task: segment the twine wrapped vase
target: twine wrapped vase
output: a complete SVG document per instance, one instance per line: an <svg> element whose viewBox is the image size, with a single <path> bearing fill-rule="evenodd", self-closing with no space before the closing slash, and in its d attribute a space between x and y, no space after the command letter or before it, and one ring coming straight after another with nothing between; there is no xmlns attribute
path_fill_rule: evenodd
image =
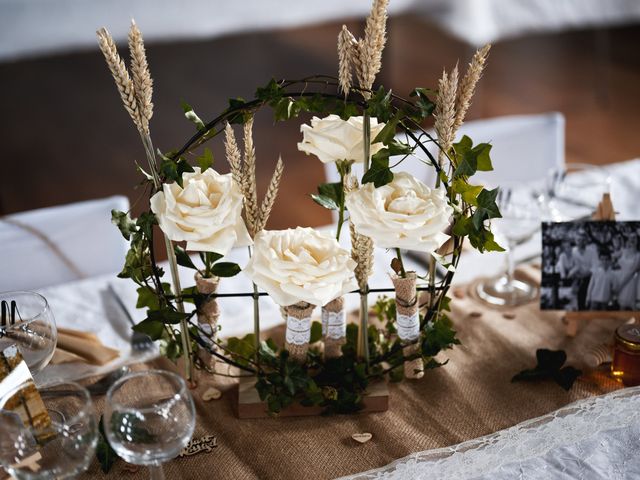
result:
<svg viewBox="0 0 640 480"><path fill-rule="evenodd" d="M290 353L290 358L295 361L301 363L305 362L309 346L311 331L311 316L315 306L306 302L299 302L295 304L285 307L287 317L286 322L285 347Z"/></svg>
<svg viewBox="0 0 640 480"><path fill-rule="evenodd" d="M341 348L346 342L346 317L344 307L344 297L338 297L322 307L321 317L322 321L322 330L324 342L324 352L325 358L335 358L341 355Z"/></svg>
<svg viewBox="0 0 640 480"><path fill-rule="evenodd" d="M404 356L409 356L420 353L420 342L410 343L419 339L420 333L420 324L418 299L416 287L417 277L415 272L407 272L405 277L393 276L392 279L395 290L396 312L396 327L402 344L408 344L403 349ZM404 372L405 378L412 379L418 379L424 377L424 366L421 357L411 360L405 361L404 366Z"/></svg>
<svg viewBox="0 0 640 480"><path fill-rule="evenodd" d="M197 311L197 316L199 327L203 331L211 338L206 340L209 344L210 348L216 349L215 343L217 336L219 314L220 316L219 307L216 298L212 297L202 302ZM196 290L203 295L209 295L216 292L219 284L219 277L213 277L205 278L199 273L195 273ZM215 371L216 357L201 348L200 357L204 363Z"/></svg>

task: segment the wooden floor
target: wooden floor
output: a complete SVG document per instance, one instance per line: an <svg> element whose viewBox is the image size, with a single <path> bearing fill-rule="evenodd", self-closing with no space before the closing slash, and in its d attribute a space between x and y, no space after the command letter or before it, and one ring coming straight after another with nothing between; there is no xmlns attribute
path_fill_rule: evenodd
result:
<svg viewBox="0 0 640 480"><path fill-rule="evenodd" d="M141 193L134 188L139 179L133 163L144 159L138 136L121 104L101 55L97 50L0 65L0 103L2 107L0 191L0 214L117 194L128 195L134 203ZM567 117L567 161L597 163L621 161L640 155L639 113L640 109L640 26L614 29L534 36L495 44L478 98L470 113L470 118L551 111L562 111ZM155 82L155 115L151 125L155 145L165 151L180 147L194 130L182 115L180 100L193 104L201 118L211 118L225 108L228 97L251 97L256 87L266 83L272 77L297 78L316 73L336 73L335 42L340 23L273 32L247 34L206 41L148 45L149 60ZM299 122L274 125L270 115L265 111L258 116L256 140L260 189L264 189L278 154L285 160L285 179L269 227L280 228L297 225L317 225L329 222L329 214L307 197L324 176L321 163L298 152ZM458 59L465 64L473 51L418 18L403 16L390 20L390 36L380 82L403 94L417 86L434 87L443 67L451 68ZM218 170L227 171L219 141L213 146ZM359 31L362 25L350 23L351 31ZM138 213L144 202L133 208Z"/></svg>

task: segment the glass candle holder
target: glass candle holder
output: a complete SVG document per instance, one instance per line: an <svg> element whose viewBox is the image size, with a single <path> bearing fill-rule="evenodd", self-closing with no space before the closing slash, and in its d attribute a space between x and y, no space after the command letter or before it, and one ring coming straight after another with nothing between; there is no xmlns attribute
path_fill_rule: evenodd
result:
<svg viewBox="0 0 640 480"><path fill-rule="evenodd" d="M640 385L640 325L632 324L625 324L617 328L614 337L614 344L613 359L611 365L611 372L614 377L626 386L631 386Z"/></svg>

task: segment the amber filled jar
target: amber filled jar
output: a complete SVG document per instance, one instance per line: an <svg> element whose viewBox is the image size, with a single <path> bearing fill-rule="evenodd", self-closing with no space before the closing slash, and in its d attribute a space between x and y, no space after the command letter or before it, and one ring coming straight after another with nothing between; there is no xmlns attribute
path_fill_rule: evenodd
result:
<svg viewBox="0 0 640 480"><path fill-rule="evenodd" d="M612 375L626 386L631 386L640 385L640 325L634 324L626 324L617 328L614 337L614 347L613 358L611 368Z"/></svg>

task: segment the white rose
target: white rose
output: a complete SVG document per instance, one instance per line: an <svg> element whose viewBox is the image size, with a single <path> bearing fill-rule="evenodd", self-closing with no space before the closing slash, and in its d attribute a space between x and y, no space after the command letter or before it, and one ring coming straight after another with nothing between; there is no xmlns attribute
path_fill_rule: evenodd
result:
<svg viewBox="0 0 640 480"><path fill-rule="evenodd" d="M253 282L268 293L278 305L287 306L303 301L315 305L323 305L348 292L357 288L353 272L356 264L346 249L341 248L335 239L327 234L320 233L311 228L299 228L276 231L262 231L256 235L252 256L243 271L251 278Z"/></svg>
<svg viewBox="0 0 640 480"><path fill-rule="evenodd" d="M351 117L347 120L343 120L337 115L332 114L322 119L317 117L311 118L311 126L304 124L300 125L304 140L298 144L298 149L308 154L314 154L324 163L330 163L340 161L352 161L356 163L362 163L364 159L363 116ZM372 142L384 127L385 123L379 123L373 116L370 120L371 128L371 140ZM385 146L380 142L371 144L370 153L375 154Z"/></svg>
<svg viewBox="0 0 640 480"><path fill-rule="evenodd" d="M366 183L358 189L347 194L345 201L351 219L358 233L372 238L376 245L383 248L401 248L429 252L435 251L450 237L442 232L448 227L453 210L447 203L446 190L442 187L434 189L428 187L407 172L395 173L392 182L376 189L373 183Z"/></svg>
<svg viewBox="0 0 640 480"><path fill-rule="evenodd" d="M193 172L185 172L182 176L183 187L175 183L163 184L163 190L158 192L150 199L151 209L158 219L160 227L170 240L177 241L187 241L186 250L214 252L224 256L232 247L251 245L251 240L241 215L243 206L243 196L230 174L220 175L211 168L201 172L201 168L195 167Z"/></svg>

